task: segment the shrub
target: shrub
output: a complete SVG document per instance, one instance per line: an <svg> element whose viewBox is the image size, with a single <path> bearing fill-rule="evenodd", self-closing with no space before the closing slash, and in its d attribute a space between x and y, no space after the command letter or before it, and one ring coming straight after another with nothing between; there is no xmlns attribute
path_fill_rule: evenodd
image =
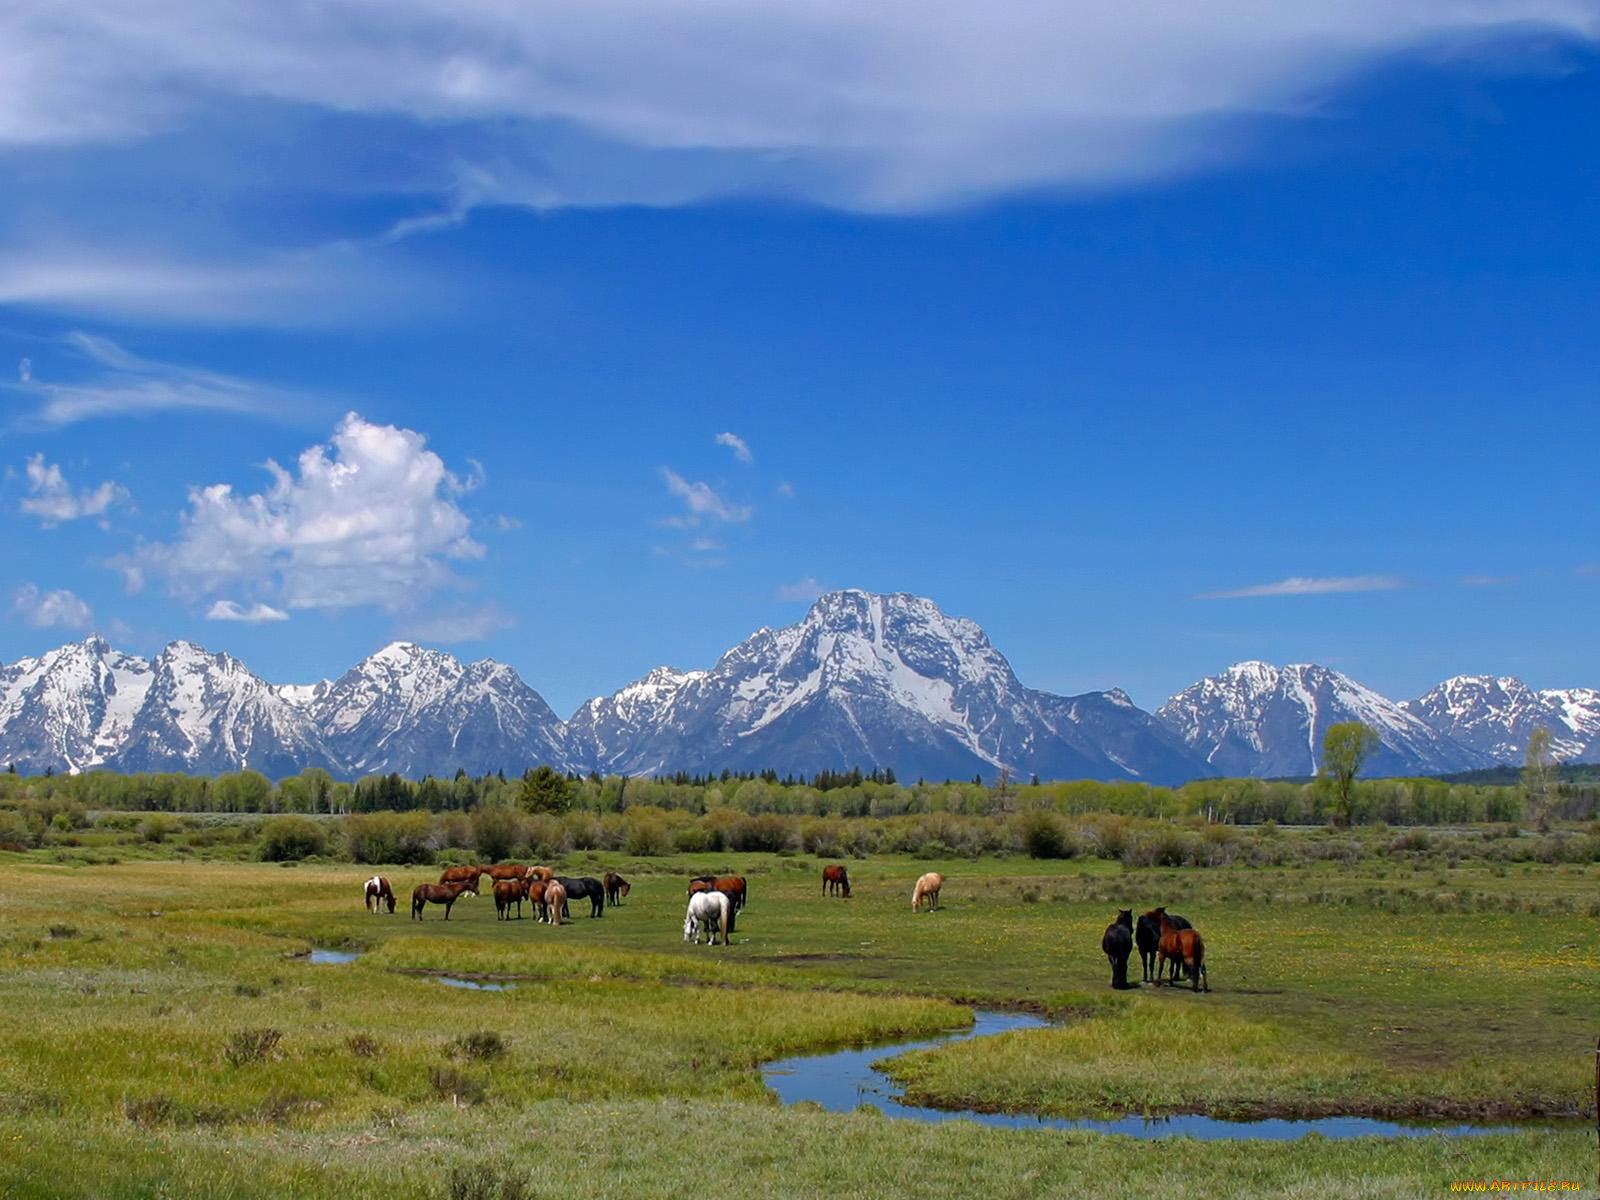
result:
<svg viewBox="0 0 1600 1200"><path fill-rule="evenodd" d="M276 1049L282 1037L282 1031L271 1028L237 1030L229 1036L223 1055L230 1065L237 1067L250 1063L264 1061L276 1056Z"/></svg>
<svg viewBox="0 0 1600 1200"><path fill-rule="evenodd" d="M139 829L140 836L146 843L161 844L180 830L181 825L175 818L163 813L150 813L141 823Z"/></svg>
<svg viewBox="0 0 1600 1200"><path fill-rule="evenodd" d="M421 812L378 812L362 814L352 814L344 818L343 829L351 858L358 863L428 864L434 861L434 851L431 841L433 824L429 814Z"/></svg>
<svg viewBox="0 0 1600 1200"><path fill-rule="evenodd" d="M281 862L301 860L310 856L324 854L327 849L327 835L321 824L307 817L290 815L274 817L265 823L262 830L261 856L264 860Z"/></svg>
<svg viewBox="0 0 1600 1200"><path fill-rule="evenodd" d="M447 1182L445 1195L450 1200L532 1200L534 1193L525 1180L510 1173L482 1164L452 1166Z"/></svg>
<svg viewBox="0 0 1600 1200"><path fill-rule="evenodd" d="M1037 859L1064 859L1074 857L1078 852L1078 846L1064 819L1053 811L1041 809L1026 813L1017 819L1016 826L1021 846L1030 857Z"/></svg>
<svg viewBox="0 0 1600 1200"><path fill-rule="evenodd" d="M432 1089L439 1098L448 1100L455 1104L478 1105L487 1098L487 1088L483 1081L470 1073L446 1064L441 1064L430 1068L429 1078Z"/></svg>
<svg viewBox="0 0 1600 1200"><path fill-rule="evenodd" d="M367 1058L377 1057L381 1051L379 1043L369 1035L364 1033L357 1033L349 1036L347 1040L347 1045L353 1055L358 1057Z"/></svg>
<svg viewBox="0 0 1600 1200"><path fill-rule="evenodd" d="M503 1056L507 1049L504 1039L494 1031L483 1030L458 1036L451 1044L451 1052L453 1056L482 1061L489 1061Z"/></svg>
<svg viewBox="0 0 1600 1200"><path fill-rule="evenodd" d="M482 861L489 864L509 859L523 834L519 815L509 808L498 806L489 806L478 809L473 819L473 833L474 845Z"/></svg>
<svg viewBox="0 0 1600 1200"><path fill-rule="evenodd" d="M734 823L730 830L729 845L732 850L743 852L764 852L775 853L792 851L795 838L788 819L777 813L764 813L759 815L743 817Z"/></svg>
<svg viewBox="0 0 1600 1200"><path fill-rule="evenodd" d="M623 848L628 855L644 857L666 855L672 851L674 844L673 838L669 835L665 822L658 817L650 816L630 821L627 827Z"/></svg>

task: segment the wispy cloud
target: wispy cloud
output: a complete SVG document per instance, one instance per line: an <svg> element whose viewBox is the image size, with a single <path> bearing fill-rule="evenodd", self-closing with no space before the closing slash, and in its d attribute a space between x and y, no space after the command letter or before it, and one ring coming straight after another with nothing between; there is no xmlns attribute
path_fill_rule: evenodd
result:
<svg viewBox="0 0 1600 1200"><path fill-rule="evenodd" d="M400 626L402 636L424 642L451 644L485 640L497 633L515 626L517 621L497 605L491 604L474 608L456 609L425 616L414 616Z"/></svg>
<svg viewBox="0 0 1600 1200"><path fill-rule="evenodd" d="M1299 596L1370 592L1396 590L1409 586L1405 580L1392 575L1368 575L1336 577L1291 577L1278 581L1201 593L1192 598L1199 600L1211 600L1262 597Z"/></svg>
<svg viewBox="0 0 1600 1200"><path fill-rule="evenodd" d="M11 596L11 614L37 629L56 628L74 630L88 629L93 623L93 611L87 603L70 590L62 589L43 591L30 581L15 589Z"/></svg>
<svg viewBox="0 0 1600 1200"><path fill-rule="evenodd" d="M780 584L775 590L775 599L781 602L789 603L804 602L808 603L817 599L826 589L811 575L795 582Z"/></svg>
<svg viewBox="0 0 1600 1200"><path fill-rule="evenodd" d="M788 481L782 481L776 487L775 492L780 498L789 499L794 499L797 493L793 484Z"/></svg>
<svg viewBox="0 0 1600 1200"><path fill-rule="evenodd" d="M1459 579L1460 585L1473 588L1484 588L1508 585L1517 582L1517 577L1508 575L1501 576L1485 574L1468 574Z"/></svg>
<svg viewBox="0 0 1600 1200"><path fill-rule="evenodd" d="M740 462L747 464L753 463L754 457L751 449L743 438L731 432L723 432L716 435L715 444L729 448Z"/></svg>
<svg viewBox="0 0 1600 1200"><path fill-rule="evenodd" d="M285 621L289 619L288 613L261 602L243 606L232 600L218 600L205 612L205 619L215 621L225 621L249 623L259 623Z"/></svg>
<svg viewBox="0 0 1600 1200"><path fill-rule="evenodd" d="M32 378L32 363L31 359L27 357L23 357L18 364L18 378L21 383L25 384L31 382Z"/></svg>
<svg viewBox="0 0 1600 1200"><path fill-rule="evenodd" d="M127 500L128 492L122 485L113 481L106 481L93 488L74 490L66 480L59 465L47 463L42 453L29 457L25 469L29 494L19 503L22 513L38 517L44 527L49 528L64 522L91 517L102 517L113 504Z"/></svg>
<svg viewBox="0 0 1600 1200"><path fill-rule="evenodd" d="M663 467L662 473L668 492L683 502L687 513L671 522L681 527L695 524L704 518L726 523L742 523L750 520L754 513L753 506L730 502L707 483L699 481L688 481L669 468Z"/></svg>

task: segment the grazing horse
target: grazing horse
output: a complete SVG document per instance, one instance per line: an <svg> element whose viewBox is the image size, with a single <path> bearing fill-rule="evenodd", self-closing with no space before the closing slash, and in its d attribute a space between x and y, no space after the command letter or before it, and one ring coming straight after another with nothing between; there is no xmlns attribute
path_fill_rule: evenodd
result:
<svg viewBox="0 0 1600 1200"><path fill-rule="evenodd" d="M523 881L524 897L533 908L540 922L548 922L548 914L545 902L545 895L548 885L546 881L529 878Z"/></svg>
<svg viewBox="0 0 1600 1200"><path fill-rule="evenodd" d="M470 882L475 895L480 876L485 873L485 868L478 866L459 866L455 867L447 867L441 874L439 881L441 885L465 882Z"/></svg>
<svg viewBox="0 0 1600 1200"><path fill-rule="evenodd" d="M1180 964L1193 983L1192 990L1199 992L1204 982L1204 990L1209 992L1209 984L1204 959L1204 943L1199 932L1191 928L1179 929L1162 909L1156 909L1161 915L1161 939L1159 947L1158 976L1167 959L1171 959ZM1175 973L1172 982L1176 981Z"/></svg>
<svg viewBox="0 0 1600 1200"><path fill-rule="evenodd" d="M389 880L385 877L375 875L364 884L364 901L368 912L378 914L386 903L388 913L394 913L396 908L396 900Z"/></svg>
<svg viewBox="0 0 1600 1200"><path fill-rule="evenodd" d="M1154 909L1139 915L1135 932L1135 940L1141 959L1143 982L1160 981L1156 971L1160 937L1160 921L1165 909ZM1174 914L1166 914L1174 926L1181 930L1191 928L1190 922L1181 916Z"/></svg>
<svg viewBox="0 0 1600 1200"><path fill-rule="evenodd" d="M920 876L915 885L912 898L913 913L921 910L922 901L926 898L929 903L929 911L937 911L939 902L939 897L943 882L943 876L936 872L930 872Z"/></svg>
<svg viewBox="0 0 1600 1200"><path fill-rule="evenodd" d="M605 893L606 903L613 906L620 904L622 898L629 894L632 884L615 872L606 872L603 878Z"/></svg>
<svg viewBox="0 0 1600 1200"><path fill-rule="evenodd" d="M428 903L444 904L445 908L445 920L449 919L451 907L464 894L477 895L476 879L445 884L420 884L414 889L412 897L412 915L414 919L423 920L422 912Z"/></svg>
<svg viewBox="0 0 1600 1200"><path fill-rule="evenodd" d="M851 892L848 877L845 867L841 865L829 865L824 868L822 874L824 896L831 894L840 894L845 898L850 898Z"/></svg>
<svg viewBox="0 0 1600 1200"><path fill-rule="evenodd" d="M484 869L492 881L521 880L527 876L528 867L518 864L498 864Z"/></svg>
<svg viewBox="0 0 1600 1200"><path fill-rule="evenodd" d="M558 877L568 898L572 900L587 898L591 901L591 918L602 917L605 904L605 890L601 881L592 877ZM570 917L570 913L564 912L564 916Z"/></svg>
<svg viewBox="0 0 1600 1200"><path fill-rule="evenodd" d="M1107 928L1102 939L1102 949L1109 959L1112 970L1111 986L1116 990L1128 989L1128 963L1133 947L1133 916L1131 910L1119 910L1116 918Z"/></svg>
<svg viewBox="0 0 1600 1200"><path fill-rule="evenodd" d="M701 933L705 934L709 944L717 944L717 936L720 931L722 945L727 945L732 925L732 904L727 895L715 890L703 890L690 896L684 925L684 941L698 943Z"/></svg>
<svg viewBox="0 0 1600 1200"><path fill-rule="evenodd" d="M567 892L560 879L551 879L545 883L543 899L549 923L556 926L561 926L565 913L567 898Z"/></svg>
<svg viewBox="0 0 1600 1200"><path fill-rule="evenodd" d="M525 880L516 879L497 880L493 885L493 894L498 919L509 920L512 905L516 905L517 919L521 919L521 908L523 899L527 896L527 884Z"/></svg>

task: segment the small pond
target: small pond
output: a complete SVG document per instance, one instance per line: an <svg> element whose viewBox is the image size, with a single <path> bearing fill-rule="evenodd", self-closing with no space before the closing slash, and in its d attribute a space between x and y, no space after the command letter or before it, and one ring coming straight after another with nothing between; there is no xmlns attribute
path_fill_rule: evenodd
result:
<svg viewBox="0 0 1600 1200"><path fill-rule="evenodd" d="M872 1066L891 1047L908 1052L962 1040L1048 1026L1048 1022L1034 1015L979 1010L971 1028L931 1039L898 1041L776 1061L763 1068L764 1081L787 1105L811 1101L832 1112L848 1112L869 1103L890 1117L934 1123L961 1119L997 1128L1089 1130L1149 1139L1184 1136L1207 1140L1240 1139L1290 1140L1314 1133L1337 1139L1371 1136L1463 1135L1511 1131L1515 1126L1479 1126L1459 1124L1407 1124L1366 1117L1334 1117L1296 1120L1275 1118L1233 1121L1200 1115L1154 1117L1132 1116L1108 1119L1073 1119L933 1109L904 1103L894 1082Z"/></svg>
<svg viewBox="0 0 1600 1200"><path fill-rule="evenodd" d="M361 951L347 951L330 949L314 948L309 953L309 961L314 964L348 964L360 957Z"/></svg>
<svg viewBox="0 0 1600 1200"><path fill-rule="evenodd" d="M489 991L505 991L513 989L516 985L509 983L483 981L447 976L431 976L438 982L446 986L468 990Z"/></svg>

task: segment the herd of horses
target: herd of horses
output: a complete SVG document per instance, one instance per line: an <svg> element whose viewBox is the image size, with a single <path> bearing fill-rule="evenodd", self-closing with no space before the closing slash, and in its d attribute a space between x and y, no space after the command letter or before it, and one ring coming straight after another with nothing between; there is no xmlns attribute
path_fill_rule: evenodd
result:
<svg viewBox="0 0 1600 1200"><path fill-rule="evenodd" d="M592 918L601 918L607 905L617 906L631 890L631 884L616 872L605 872L602 878L557 876L549 866L498 865L446 867L437 883L418 884L412 892L412 917L420 921L428 904L443 905L447 921L454 903L465 895L478 896L481 880L489 878L498 920L522 919L522 903L530 904L540 922L558 926L570 919L569 901L589 898ZM1135 946L1139 950L1145 983L1176 985L1181 975L1192 982L1193 991L1209 990L1203 938L1189 921L1158 906L1135 919L1131 910L1120 910L1103 935L1101 947L1111 964L1113 989L1130 989L1128 963ZM748 881L742 876L703 875L690 879L683 933L685 942L727 945L748 898ZM928 872L917 878L912 894L912 913L937 911L944 878L939 872ZM363 885L368 913L396 912L396 899L388 878L376 874ZM850 899L851 891L846 867L834 864L822 870L822 895Z"/></svg>

